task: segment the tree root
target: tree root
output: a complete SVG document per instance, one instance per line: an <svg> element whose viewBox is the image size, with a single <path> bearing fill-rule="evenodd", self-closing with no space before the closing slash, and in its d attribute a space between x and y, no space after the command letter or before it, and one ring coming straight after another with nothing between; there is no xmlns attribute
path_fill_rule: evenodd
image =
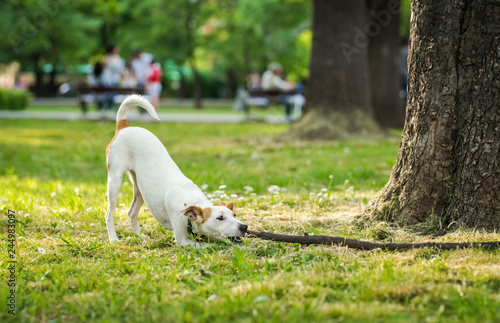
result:
<svg viewBox="0 0 500 323"><path fill-rule="evenodd" d="M250 237L254 237L266 240L291 243L298 243L304 245L337 245L360 250L369 250L380 249L384 251L401 251L420 248L434 248L442 250L450 250L470 248L477 248L492 249L500 247L500 241L488 242L445 243L437 242L413 243L376 243L344 238L340 237L311 235L297 236L252 231L248 230L246 234Z"/></svg>
<svg viewBox="0 0 500 323"><path fill-rule="evenodd" d="M325 113L318 111L311 110L299 121L291 126L288 131L281 133L274 137L275 140L283 142L290 142L290 140L307 140L311 141L318 140L334 140L346 138L353 135L370 136L379 135L384 133L371 115L356 110L350 113L345 113L334 111L329 113Z"/></svg>

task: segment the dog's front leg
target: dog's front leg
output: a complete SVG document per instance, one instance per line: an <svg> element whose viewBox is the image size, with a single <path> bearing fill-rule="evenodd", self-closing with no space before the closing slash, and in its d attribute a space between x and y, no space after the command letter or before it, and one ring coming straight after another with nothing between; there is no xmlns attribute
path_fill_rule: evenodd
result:
<svg viewBox="0 0 500 323"><path fill-rule="evenodd" d="M195 248L203 248L203 243L196 242L192 240L186 232L186 234L182 233L180 234L176 234L174 230L174 235L178 245L183 247L190 246L191 246Z"/></svg>
<svg viewBox="0 0 500 323"><path fill-rule="evenodd" d="M213 247L216 245L212 243L202 243L193 241L190 239L177 243L179 244L179 246L191 248L200 249L204 249L209 247Z"/></svg>
<svg viewBox="0 0 500 323"><path fill-rule="evenodd" d="M198 249L207 248L205 247L209 247L213 244L206 243L202 243L198 242L192 240L189 235L187 229L187 223L183 223L183 221L178 222L174 220L173 222L176 222L172 227L174 234L175 239L178 245L184 247L190 247Z"/></svg>

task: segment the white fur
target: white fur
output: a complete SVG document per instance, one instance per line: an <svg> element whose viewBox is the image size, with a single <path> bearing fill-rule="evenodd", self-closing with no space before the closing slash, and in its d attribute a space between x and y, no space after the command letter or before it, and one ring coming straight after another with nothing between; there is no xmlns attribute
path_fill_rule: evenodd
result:
<svg viewBox="0 0 500 323"><path fill-rule="evenodd" d="M172 159L159 139L149 131L143 128L135 127L127 127L119 131L110 148L107 160L109 166L108 177L108 207L106 215L106 221L110 242L118 240L114 225L114 213L120 188L124 173L128 171L133 185L134 194L133 201L128 213L134 232L141 237L138 221L138 215L141 206L144 202L151 213L161 225L168 229L172 229L177 243L182 246L189 245L201 246L191 240L187 231L188 218L180 212L191 206L211 209L211 216L205 221L193 222L193 231L206 236L211 240L220 240L229 237L242 237L245 233L247 226L234 218L233 211L225 206L214 206L206 197L199 187L184 175ZM139 106L147 110L154 118L158 119L155 109L148 101L137 95L132 95L123 102L117 113L117 122L126 118L127 111L132 107ZM225 220L216 220L222 215Z"/></svg>
<svg viewBox="0 0 500 323"><path fill-rule="evenodd" d="M129 109L134 107L139 106L143 108L148 111L153 118L160 120L157 114L155 109L150 102L138 95L131 95L126 98L122 103L116 115L116 120L117 122L126 118L127 113Z"/></svg>

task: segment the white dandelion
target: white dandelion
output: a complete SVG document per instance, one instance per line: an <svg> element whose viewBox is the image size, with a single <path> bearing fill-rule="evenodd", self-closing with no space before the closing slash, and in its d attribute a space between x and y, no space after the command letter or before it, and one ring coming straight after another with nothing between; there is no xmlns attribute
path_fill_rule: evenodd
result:
<svg viewBox="0 0 500 323"><path fill-rule="evenodd" d="M268 192L274 194L279 193L281 188L277 185L271 185L268 189L267 188Z"/></svg>

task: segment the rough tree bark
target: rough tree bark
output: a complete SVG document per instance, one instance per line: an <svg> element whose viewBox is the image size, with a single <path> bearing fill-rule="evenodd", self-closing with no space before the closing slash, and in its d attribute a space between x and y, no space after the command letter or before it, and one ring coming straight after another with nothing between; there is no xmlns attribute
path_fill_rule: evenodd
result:
<svg viewBox="0 0 500 323"><path fill-rule="evenodd" d="M368 0L368 8L367 31L370 38L368 49L368 55L372 105L375 119L381 126L386 127L401 128L404 124L405 110L403 102L399 96L400 86L399 78L400 56L399 27L399 9L400 5L399 0Z"/></svg>
<svg viewBox="0 0 500 323"><path fill-rule="evenodd" d="M500 110L498 105L500 93L500 2L491 0L449 1L413 0L409 62L408 106L405 126L398 158L388 183L379 196L373 203L376 213L404 224L415 224L426 221L431 224L446 226L452 224L461 226L495 229L500 228Z"/></svg>
<svg viewBox="0 0 500 323"><path fill-rule="evenodd" d="M302 138L311 139L318 138L337 138L349 132L371 131L377 128L373 116L371 101L369 70L367 57L368 49L368 39L365 33L366 11L366 5L364 0L345 1L341 0L313 0L313 33L312 50L310 62L310 77L307 85L306 98L308 109L302 120L292 127L291 132Z"/></svg>

